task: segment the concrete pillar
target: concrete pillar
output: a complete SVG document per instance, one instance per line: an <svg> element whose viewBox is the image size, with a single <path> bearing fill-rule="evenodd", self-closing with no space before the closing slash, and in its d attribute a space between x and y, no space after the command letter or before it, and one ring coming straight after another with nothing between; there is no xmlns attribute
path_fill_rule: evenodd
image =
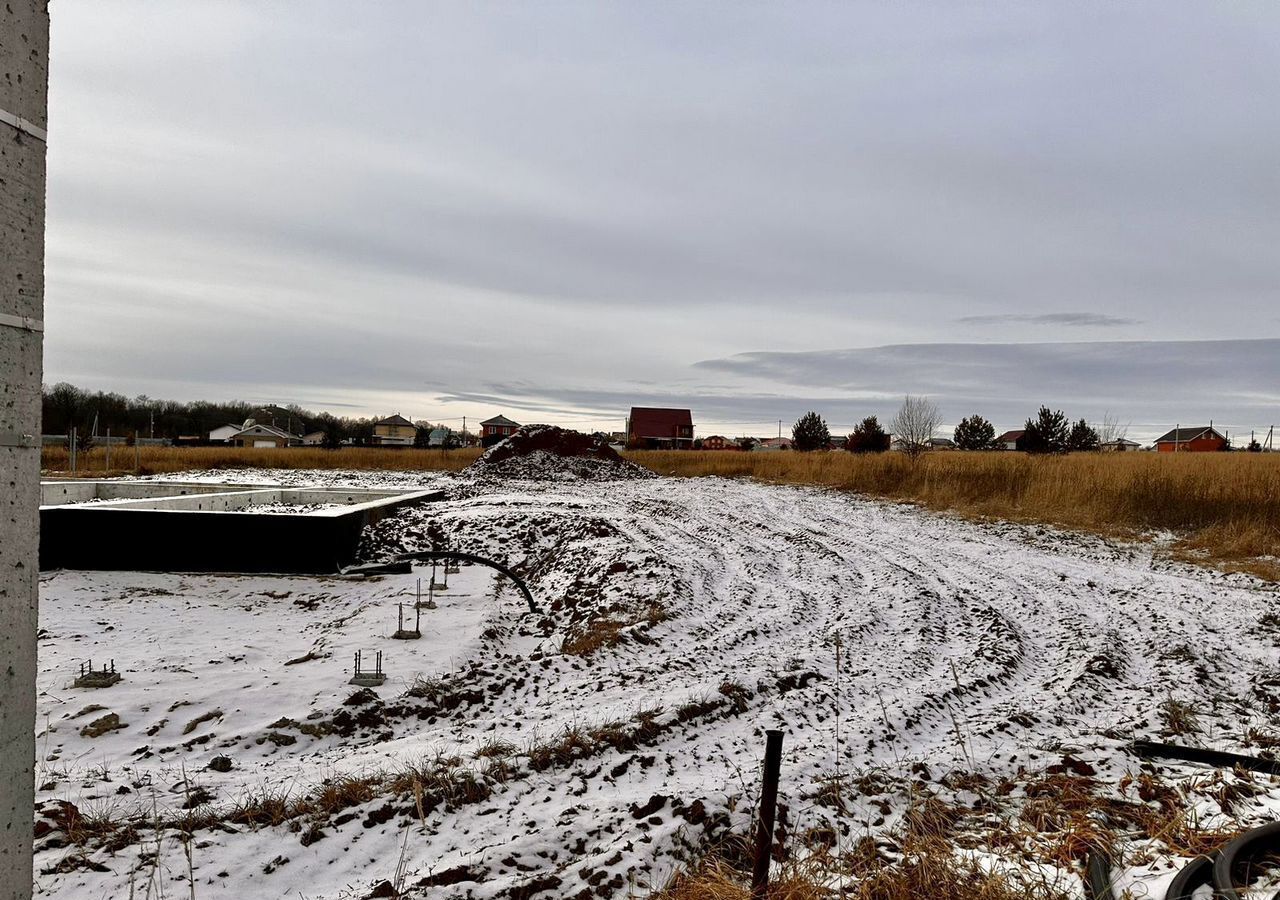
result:
<svg viewBox="0 0 1280 900"><path fill-rule="evenodd" d="M32 862L36 636L37 621L39 462L42 364L45 180L49 22L47 0L8 0L0 5L0 900L29 900L32 895Z"/></svg>

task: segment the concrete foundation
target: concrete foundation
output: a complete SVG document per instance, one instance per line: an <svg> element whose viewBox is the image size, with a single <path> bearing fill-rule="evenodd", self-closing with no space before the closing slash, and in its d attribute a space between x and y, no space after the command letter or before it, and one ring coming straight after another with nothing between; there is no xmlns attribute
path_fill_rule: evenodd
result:
<svg viewBox="0 0 1280 900"><path fill-rule="evenodd" d="M32 895L32 856L37 593L38 503L44 276L45 178L49 17L45 0L9 0L0 6L0 900L28 900Z"/></svg>
<svg viewBox="0 0 1280 900"><path fill-rule="evenodd" d="M49 481L42 484L40 567L72 569L330 574L354 561L362 529L407 505L443 499L441 490L395 491L346 488L294 488L173 482ZM253 510L266 505L274 509L270 514ZM299 512L278 511L298 506Z"/></svg>

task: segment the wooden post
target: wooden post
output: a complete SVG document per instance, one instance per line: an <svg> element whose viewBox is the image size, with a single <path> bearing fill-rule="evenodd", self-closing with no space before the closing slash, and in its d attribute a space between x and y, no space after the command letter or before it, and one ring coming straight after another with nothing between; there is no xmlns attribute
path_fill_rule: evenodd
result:
<svg viewBox="0 0 1280 900"><path fill-rule="evenodd" d="M767 737L757 829L755 855L752 880L752 900L763 900L769 882L769 867L775 822L777 793L779 779L783 731L771 728L766 733Z"/></svg>

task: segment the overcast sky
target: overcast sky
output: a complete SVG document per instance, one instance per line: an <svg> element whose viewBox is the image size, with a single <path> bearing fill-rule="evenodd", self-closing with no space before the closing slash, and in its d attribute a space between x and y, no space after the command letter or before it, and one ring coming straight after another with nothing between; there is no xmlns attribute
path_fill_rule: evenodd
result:
<svg viewBox="0 0 1280 900"><path fill-rule="evenodd" d="M516 3L128 2L61 0L52 5L46 381L169 398L291 402L344 414L399 413L432 420L505 414L517 420L620 428L629 405L691 405L700 433L769 433L813 407L841 431L869 412L888 417L906 391L934 396L949 424L975 411L1011 429L1043 402L1095 421L1108 412L1141 436L1210 418L1240 432L1280 420L1280 6L1257 4Z"/></svg>

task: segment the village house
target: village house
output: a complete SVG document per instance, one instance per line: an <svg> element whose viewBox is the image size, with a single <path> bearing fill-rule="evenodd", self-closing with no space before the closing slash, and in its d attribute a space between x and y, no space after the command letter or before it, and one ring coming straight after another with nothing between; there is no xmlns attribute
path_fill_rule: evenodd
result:
<svg viewBox="0 0 1280 900"><path fill-rule="evenodd" d="M995 446L999 449L1014 451L1020 449L1020 444L1025 434L1025 430L1011 430L1004 433L995 439Z"/></svg>
<svg viewBox="0 0 1280 900"><path fill-rule="evenodd" d="M1228 438L1209 425L1173 429L1155 441L1156 450L1160 452L1218 452L1226 450L1228 446Z"/></svg>
<svg viewBox="0 0 1280 900"><path fill-rule="evenodd" d="M481 445L487 447L499 442L515 432L521 426L517 423L501 414L480 423L481 429Z"/></svg>
<svg viewBox="0 0 1280 900"><path fill-rule="evenodd" d="M413 445L417 429L413 423L401 415L397 414L375 422L371 443L380 446L400 446L409 447Z"/></svg>
<svg viewBox="0 0 1280 900"><path fill-rule="evenodd" d="M448 428L443 426L438 426L430 430L427 439L427 448L447 448L451 442L452 431Z"/></svg>
<svg viewBox="0 0 1280 900"><path fill-rule="evenodd" d="M212 429L208 434L208 441L211 443L229 443L232 436L241 431L243 427L242 425L228 424Z"/></svg>
<svg viewBox="0 0 1280 900"><path fill-rule="evenodd" d="M794 443L792 439L783 437L777 437L762 440L757 442L752 449L755 451L773 451L792 450Z"/></svg>
<svg viewBox="0 0 1280 900"><path fill-rule="evenodd" d="M627 447L634 449L690 449L694 440L694 428L690 409L632 407L628 419Z"/></svg>
<svg viewBox="0 0 1280 900"><path fill-rule="evenodd" d="M272 425L255 423L254 419L250 419L234 434L227 441L237 446L261 448L296 446L301 444L302 439L298 436Z"/></svg>
<svg viewBox="0 0 1280 900"><path fill-rule="evenodd" d="M321 446L324 442L326 433L324 431L316 430L303 435L301 443L305 446Z"/></svg>
<svg viewBox="0 0 1280 900"><path fill-rule="evenodd" d="M719 435L712 435L701 440L701 448L704 450L737 450L738 446L736 442L729 438Z"/></svg>
<svg viewBox="0 0 1280 900"><path fill-rule="evenodd" d="M1101 443L1099 449L1105 452L1130 452L1142 450L1142 445L1137 442L1123 438L1118 438L1113 440Z"/></svg>

